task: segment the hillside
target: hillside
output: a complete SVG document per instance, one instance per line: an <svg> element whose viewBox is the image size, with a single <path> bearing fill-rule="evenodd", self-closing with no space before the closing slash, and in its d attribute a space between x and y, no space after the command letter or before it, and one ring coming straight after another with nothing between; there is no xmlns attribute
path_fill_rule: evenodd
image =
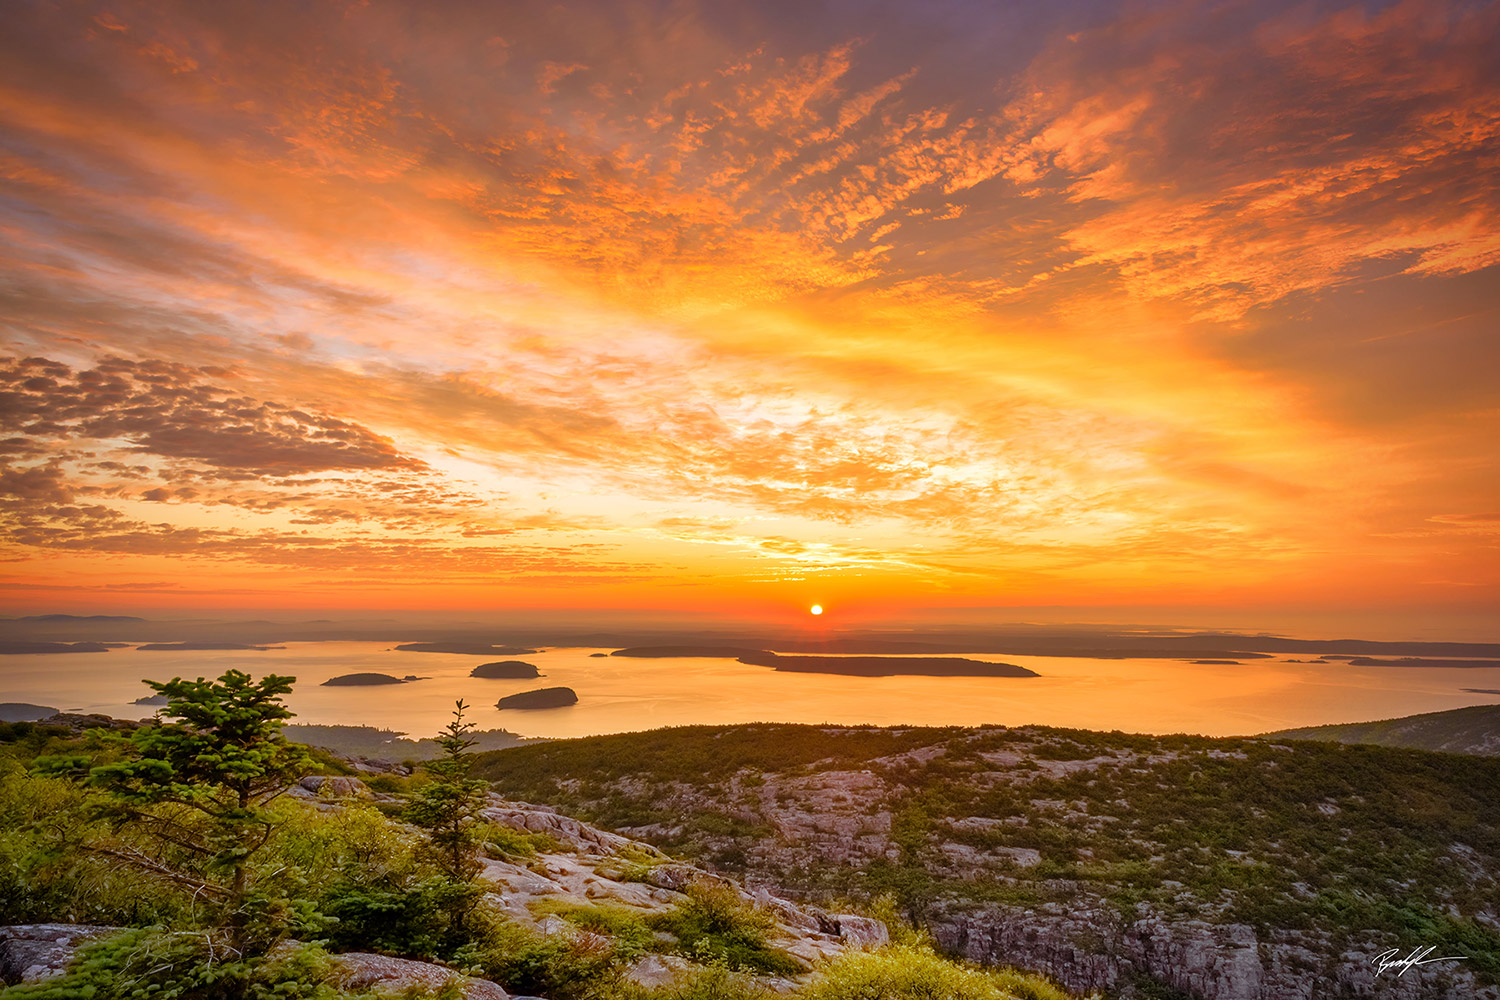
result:
<svg viewBox="0 0 1500 1000"><path fill-rule="evenodd" d="M679 729L557 742L482 755L478 770L502 791L627 833L724 873L820 901L892 896L950 952L988 964L1013 964L1055 976L1072 990L1175 990L1186 996L1271 998L1364 995L1373 984L1373 956L1388 948L1431 947L1466 960L1422 966L1382 982L1383 996L1500 996L1500 772L1500 760L1371 746L1241 739L1137 736L1044 728L896 729L754 725Z"/></svg>
<svg viewBox="0 0 1500 1000"><path fill-rule="evenodd" d="M259 898L275 901L258 920L249 958L236 959L205 901L187 883L198 869L183 854L129 854L150 864L119 864L121 837L144 849L146 842L126 827L102 828L84 785L47 773L50 761L115 763L119 749L67 726L0 723L0 999L29 1000L150 995L195 1000L273 996L287 1000L500 1000L520 996L561 1000L865 1000L876 983L891 1000L1070 1000L1052 983L1014 971L979 973L945 960L890 915L802 904L674 860L652 847L539 807L480 791L466 826L473 851L460 882L446 876L411 808L438 779L431 772L319 754L316 769L279 792L257 855L245 871ZM465 900L462 923L449 923L453 899Z"/></svg>
<svg viewBox="0 0 1500 1000"><path fill-rule="evenodd" d="M1482 705L1371 722L1320 726L1266 733L1266 738L1327 741L1356 744L1369 744L1491 756L1500 755L1500 705Z"/></svg>

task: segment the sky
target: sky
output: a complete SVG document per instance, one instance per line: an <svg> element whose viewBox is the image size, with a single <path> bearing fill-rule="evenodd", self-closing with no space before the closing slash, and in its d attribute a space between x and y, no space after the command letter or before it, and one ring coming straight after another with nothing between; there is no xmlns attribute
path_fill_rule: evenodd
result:
<svg viewBox="0 0 1500 1000"><path fill-rule="evenodd" d="M1411 628L1457 616L1500 625L1500 59L1500 3L1391 3L592 2L12 2L0 47L0 611L93 613L274 608L445 610L596 609L786 618L821 603L831 621L910 619L989 608L1070 608L1093 622L1125 607L1181 619L1297 615Z"/></svg>

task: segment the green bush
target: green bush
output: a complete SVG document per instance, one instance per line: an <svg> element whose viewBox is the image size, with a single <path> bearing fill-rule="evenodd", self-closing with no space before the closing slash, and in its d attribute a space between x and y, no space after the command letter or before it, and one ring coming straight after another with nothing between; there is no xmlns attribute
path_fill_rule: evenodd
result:
<svg viewBox="0 0 1500 1000"><path fill-rule="evenodd" d="M435 875L412 886L391 888L354 884L335 886L321 900L321 912L337 921L323 933L334 947L350 950L370 950L409 958L446 960L474 940L470 937L455 937L447 915L458 900L471 909L483 889Z"/></svg>
<svg viewBox="0 0 1500 1000"><path fill-rule="evenodd" d="M570 938L546 937L515 923L499 923L491 928L483 945L470 950L466 964L479 974L498 983L512 994L544 996L553 1000L602 1000L615 997L620 989L623 958L609 939L597 934L581 933Z"/></svg>
<svg viewBox="0 0 1500 1000"><path fill-rule="evenodd" d="M541 913L553 913L582 929L611 938L616 951L622 959L634 958L653 949L654 934L647 920L648 915L637 910L617 905L581 905L544 900L533 909Z"/></svg>
<svg viewBox="0 0 1500 1000"><path fill-rule="evenodd" d="M946 960L925 947L899 945L873 951L849 952L821 966L799 995L804 1000L1068 1000L1066 993L1040 978L1013 972L982 971Z"/></svg>
<svg viewBox="0 0 1500 1000"><path fill-rule="evenodd" d="M189 895L138 870L117 864L84 850L81 845L99 830L83 813L86 792L69 780L26 774L14 760L0 759L0 924L57 921L123 925L146 924L187 919L192 905ZM119 840L132 843L127 835Z"/></svg>
<svg viewBox="0 0 1500 1000"><path fill-rule="evenodd" d="M645 987L627 983L617 993L618 1000L773 1000L777 995L752 976L732 970L721 964L685 970L667 984L655 987Z"/></svg>
<svg viewBox="0 0 1500 1000"><path fill-rule="evenodd" d="M38 983L17 985L0 992L2 1000L118 1000L140 997L155 1000L335 1000L345 995L326 984L328 965L325 953L313 946L282 947L264 956L243 957L234 953L225 934L143 928L130 930L84 947L64 975Z"/></svg>
<svg viewBox="0 0 1500 1000"><path fill-rule="evenodd" d="M672 934L679 940L678 952L698 962L724 964L730 968L779 975L794 975L804 970L802 964L792 956L767 944L767 934L774 928L774 920L767 912L746 902L730 886L701 882L689 887L686 898L672 910L652 917L649 925Z"/></svg>

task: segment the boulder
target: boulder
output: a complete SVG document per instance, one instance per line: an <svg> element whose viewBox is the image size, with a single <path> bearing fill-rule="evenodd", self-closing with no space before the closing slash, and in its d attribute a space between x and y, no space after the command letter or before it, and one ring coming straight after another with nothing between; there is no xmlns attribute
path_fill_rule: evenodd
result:
<svg viewBox="0 0 1500 1000"><path fill-rule="evenodd" d="M670 984L682 971L691 967L691 963L677 956L649 954L637 960L625 970L624 977L629 981L643 987L651 988Z"/></svg>
<svg viewBox="0 0 1500 1000"><path fill-rule="evenodd" d="M346 776L314 776L303 777L299 783L302 788L326 798L350 798L373 799L374 795L367 785L358 778Z"/></svg>
<svg viewBox="0 0 1500 1000"><path fill-rule="evenodd" d="M70 924L34 924L0 927L0 983L11 984L37 981L53 977L63 972L79 948L90 941L120 931L118 927Z"/></svg>
<svg viewBox="0 0 1500 1000"><path fill-rule="evenodd" d="M851 914L832 914L831 918L836 926L838 936L849 946L856 948L869 948L878 947L888 944L890 940L888 927L881 921L873 918Z"/></svg>
<svg viewBox="0 0 1500 1000"><path fill-rule="evenodd" d="M333 982L342 990L370 989L378 995L401 995L410 990L436 990L456 981L460 987L462 1000L511 1000L508 994L494 982L465 976L449 968L431 963L396 958L370 953L352 952L333 956Z"/></svg>

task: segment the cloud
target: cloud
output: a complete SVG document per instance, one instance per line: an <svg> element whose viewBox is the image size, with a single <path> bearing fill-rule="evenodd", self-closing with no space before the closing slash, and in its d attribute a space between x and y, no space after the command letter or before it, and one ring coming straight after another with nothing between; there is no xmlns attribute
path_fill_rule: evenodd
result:
<svg viewBox="0 0 1500 1000"><path fill-rule="evenodd" d="M212 383L230 376L225 370L192 367L161 361L134 362L113 357L79 373L59 363L37 358L0 360L0 420L6 428L38 438L124 440L130 452L191 461L214 468L261 476L282 476L329 470L420 470L424 464L400 453L390 441L352 423L314 411L253 399Z"/></svg>

